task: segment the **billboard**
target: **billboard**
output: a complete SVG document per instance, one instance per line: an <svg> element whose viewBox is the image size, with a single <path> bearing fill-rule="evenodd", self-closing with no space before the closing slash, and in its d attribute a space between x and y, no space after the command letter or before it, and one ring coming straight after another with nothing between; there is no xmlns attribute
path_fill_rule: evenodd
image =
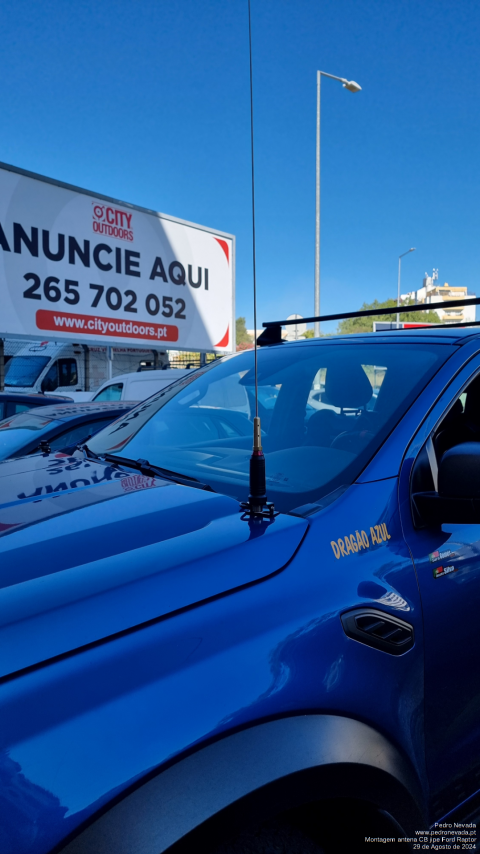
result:
<svg viewBox="0 0 480 854"><path fill-rule="evenodd" d="M231 235L118 201L17 169L0 163L0 337L22 337L138 345L194 351L233 351L235 342L234 295L235 239Z"/></svg>

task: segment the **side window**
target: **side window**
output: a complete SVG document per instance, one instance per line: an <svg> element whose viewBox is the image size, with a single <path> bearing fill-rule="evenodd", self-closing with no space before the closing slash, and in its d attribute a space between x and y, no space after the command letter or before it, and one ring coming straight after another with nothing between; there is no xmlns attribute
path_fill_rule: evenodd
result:
<svg viewBox="0 0 480 854"><path fill-rule="evenodd" d="M480 375L478 375L457 399L446 415L437 429L433 439L436 455L439 461L445 451L461 443L468 442L480 442Z"/></svg>
<svg viewBox="0 0 480 854"><path fill-rule="evenodd" d="M41 383L41 388L43 392L51 392L55 390L58 386L58 362L55 362L50 368Z"/></svg>
<svg viewBox="0 0 480 854"><path fill-rule="evenodd" d="M15 403L14 405L13 403L14 409L14 414L15 414L29 410L32 406L20 403Z"/></svg>
<svg viewBox="0 0 480 854"><path fill-rule="evenodd" d="M77 364L75 359L59 359L52 365L43 380L41 386L43 392L53 392L59 387L76 385L78 382Z"/></svg>
<svg viewBox="0 0 480 854"><path fill-rule="evenodd" d="M116 383L105 387L100 393L93 398L94 401L113 401L120 400L122 396L123 383Z"/></svg>
<svg viewBox="0 0 480 854"><path fill-rule="evenodd" d="M238 382L225 383L221 381L209 383L205 394L200 400L196 400L193 405L198 406L212 408L233 410L249 414L249 404L246 389Z"/></svg>
<svg viewBox="0 0 480 854"><path fill-rule="evenodd" d="M467 442L480 442L480 375L478 375L456 399L429 440L424 447L417 458L412 477L412 494L437 490L437 482L438 466L444 453L455 446Z"/></svg>
<svg viewBox="0 0 480 854"><path fill-rule="evenodd" d="M77 385L78 381L77 363L77 359L58 359L52 366L42 381L42 391L54 391L60 386Z"/></svg>
<svg viewBox="0 0 480 854"><path fill-rule="evenodd" d="M76 385L78 382L77 364L75 359L58 359L58 386L67 386Z"/></svg>
<svg viewBox="0 0 480 854"><path fill-rule="evenodd" d="M6 408L4 403L0 402L0 420L3 420L6 416L5 408Z"/></svg>

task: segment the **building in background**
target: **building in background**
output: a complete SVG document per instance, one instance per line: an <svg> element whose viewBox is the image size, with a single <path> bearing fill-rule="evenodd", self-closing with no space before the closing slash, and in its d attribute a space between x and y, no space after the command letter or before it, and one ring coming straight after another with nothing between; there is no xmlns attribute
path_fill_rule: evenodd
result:
<svg viewBox="0 0 480 854"><path fill-rule="evenodd" d="M426 311L429 303L459 299L465 299L468 297L475 297L476 295L468 290L466 286L451 286L447 283L440 285L438 282L438 269L434 269L430 277L426 272L423 281L423 286L416 291L401 295L401 302L407 302L411 300L416 304L424 306ZM441 321L446 323L451 322L471 322L476 320L476 305L463 307L442 309L436 309Z"/></svg>

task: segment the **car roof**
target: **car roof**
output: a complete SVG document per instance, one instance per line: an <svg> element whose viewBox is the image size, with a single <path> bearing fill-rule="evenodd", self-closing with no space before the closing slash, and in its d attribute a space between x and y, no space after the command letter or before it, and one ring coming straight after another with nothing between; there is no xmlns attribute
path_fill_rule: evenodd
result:
<svg viewBox="0 0 480 854"><path fill-rule="evenodd" d="M139 381L145 381L167 379L171 382L176 377L181 378L185 375L193 372L194 369L185 369L169 368L171 369L166 369L139 371L130 372L118 375L102 383L102 385L97 391L108 385L126 381L128 379L132 380L134 378Z"/></svg>
<svg viewBox="0 0 480 854"><path fill-rule="evenodd" d="M276 347L291 346L317 346L332 343L348 342L353 343L365 342L370 344L383 343L390 341L397 343L416 342L453 344L459 346L473 339L480 337L480 328L471 327L467 328L458 327L454 328L446 326L447 327L421 328L414 328L386 331L326 335L320 338L312 338L269 345L264 345L262 349L271 349Z"/></svg>
<svg viewBox="0 0 480 854"><path fill-rule="evenodd" d="M58 395L52 396L46 396L43 394L37 393L28 394L16 391L10 391L6 390L0 393L0 401L5 400L11 401L30 402L37 404L51 405L53 402L58 401L73 402L71 397Z"/></svg>
<svg viewBox="0 0 480 854"><path fill-rule="evenodd" d="M139 401L103 401L101 402L85 402L58 404L51 406L42 407L41 411L32 410L30 414L35 415L41 418L48 418L52 420L69 421L69 420L85 418L97 415L107 417L111 414L113 420L116 413L121 414L121 412L131 410Z"/></svg>

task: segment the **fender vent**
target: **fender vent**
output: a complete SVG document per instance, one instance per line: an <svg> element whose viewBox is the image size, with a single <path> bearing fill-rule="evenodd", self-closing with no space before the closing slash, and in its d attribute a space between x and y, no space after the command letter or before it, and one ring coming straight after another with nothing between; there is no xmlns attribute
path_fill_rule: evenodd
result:
<svg viewBox="0 0 480 854"><path fill-rule="evenodd" d="M411 625L401 620L374 609L369 608L351 611L341 616L342 625L346 635L350 638L393 655L400 655L411 649L414 644L414 631Z"/></svg>

